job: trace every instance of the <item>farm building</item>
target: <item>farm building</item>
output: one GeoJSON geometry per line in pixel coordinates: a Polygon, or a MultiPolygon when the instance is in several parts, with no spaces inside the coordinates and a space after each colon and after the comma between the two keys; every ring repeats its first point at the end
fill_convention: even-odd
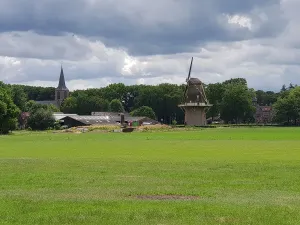
{"type": "Polygon", "coordinates": [[[255,108],[256,109],[254,117],[255,117],[255,122],[259,124],[265,123],[263,124],[270,123],[271,123],[274,117],[274,111],[272,105],[267,106],[269,105],[263,106],[258,104],[257,99],[255,96],[252,101],[253,105],[255,108]]]}
{"type": "MultiPolygon", "coordinates": [[[[108,116],[113,117],[111,116],[115,117],[119,117],[120,115],[120,113],[118,112],[92,112],[91,115],[94,116],[108,116]]],[[[125,112],[123,113],[125,117],[131,116],[129,113],[125,112]]]]}
{"type": "Polygon", "coordinates": [[[54,117],[56,121],[60,120],[66,117],[67,116],[77,116],[77,114],[65,114],[61,112],[54,112],[53,114],[53,118],[54,117]]]}
{"type": "MultiPolygon", "coordinates": [[[[90,115],[86,116],[76,115],[69,115],[61,119],[63,125],[65,125],[69,127],[83,126],[98,125],[119,125],[121,121],[120,122],[121,118],[120,116],[96,116],[90,115]]],[[[129,125],[130,126],[137,126],[145,124],[149,124],[151,125],[158,124],[158,121],[145,117],[137,117],[125,116],[125,123],[129,125]]]]}
{"type": "Polygon", "coordinates": [[[256,109],[255,119],[256,123],[271,123],[273,119],[274,115],[274,112],[272,106],[257,106],[256,109]]]}

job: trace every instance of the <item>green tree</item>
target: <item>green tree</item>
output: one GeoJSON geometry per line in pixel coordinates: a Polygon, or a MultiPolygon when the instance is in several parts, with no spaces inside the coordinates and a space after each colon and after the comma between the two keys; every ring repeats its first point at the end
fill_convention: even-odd
{"type": "Polygon", "coordinates": [[[139,96],[140,92],[142,86],[140,85],[134,85],[130,86],[127,86],[126,89],[126,93],[124,94],[123,99],[124,110],[128,112],[132,111],[136,106],[135,105],[135,99],[139,96]]]}
{"type": "Polygon", "coordinates": [[[147,117],[152,119],[156,119],[156,117],[155,113],[152,108],[151,108],[147,106],[143,106],[141,107],[137,109],[136,109],[130,113],[132,116],[141,117],[147,117]]]}
{"type": "Polygon", "coordinates": [[[158,119],[159,120],[163,119],[167,123],[171,123],[173,119],[175,119],[183,123],[184,118],[184,114],[182,110],[177,106],[181,103],[183,96],[183,91],[186,86],[180,86],[172,84],[161,84],[157,86],[143,85],[139,85],[139,94],[135,97],[133,110],[143,106],[148,106],[153,109],[158,119]]]}
{"type": "Polygon", "coordinates": [[[61,111],[64,113],[78,113],[77,110],[78,106],[77,104],[77,100],[76,98],[72,96],[73,97],[69,97],[64,100],[62,105],[61,106],[61,111]]]}
{"type": "Polygon", "coordinates": [[[110,102],[109,106],[109,110],[112,112],[124,112],[124,109],[122,104],[120,100],[116,99],[114,99],[110,102]]]}
{"type": "Polygon", "coordinates": [[[109,102],[98,96],[90,96],[85,92],[77,92],[75,95],[65,99],[61,107],[61,111],[65,113],[76,113],[80,115],[89,115],[92,113],[90,112],[108,111],[109,106],[109,102]]]}
{"type": "Polygon", "coordinates": [[[207,117],[212,117],[213,120],[215,116],[216,118],[220,113],[220,109],[222,101],[224,90],[224,85],[220,83],[215,83],[217,84],[208,84],[206,88],[206,94],[209,102],[213,105],[209,110],[207,114],[207,117]]]}
{"type": "Polygon", "coordinates": [[[29,100],[39,101],[55,99],[55,88],[53,87],[36,87],[24,85],[12,85],[14,86],[18,86],[22,87],[24,91],[28,97],[29,100]]]}
{"type": "Polygon", "coordinates": [[[9,91],[1,81],[0,84],[0,134],[6,134],[15,129],[17,124],[18,118],[20,111],[17,106],[13,103],[12,97],[9,93],[9,91]]]}
{"type": "Polygon", "coordinates": [[[286,123],[290,125],[292,123],[297,124],[297,120],[299,120],[300,118],[300,87],[293,87],[289,92],[284,95],[280,96],[277,101],[274,105],[275,116],[274,120],[281,123],[286,123]]]}
{"type": "Polygon", "coordinates": [[[12,93],[12,97],[13,101],[18,108],[22,111],[25,111],[25,106],[28,99],[28,97],[26,93],[25,93],[23,88],[20,86],[15,85],[14,87],[13,85],[11,89],[12,93]]]}
{"type": "Polygon", "coordinates": [[[290,90],[295,88],[295,84],[294,86],[291,82],[289,85],[289,90],[290,90]]]}
{"type": "Polygon", "coordinates": [[[39,109],[43,109],[48,110],[52,112],[59,112],[60,110],[54,105],[53,104],[45,105],[34,102],[36,101],[31,100],[27,102],[26,101],[25,108],[24,106],[26,112],[34,112],[38,110],[39,109]]]}
{"type": "Polygon", "coordinates": [[[28,100],[30,101],[26,102],[25,107],[25,111],[27,112],[31,112],[36,110],[41,107],[41,105],[36,103],[36,102],[32,100],[28,100]]]}
{"type": "Polygon", "coordinates": [[[226,85],[225,90],[222,101],[221,108],[221,118],[226,122],[233,122],[238,123],[249,119],[254,116],[253,115],[255,109],[252,104],[252,100],[254,96],[254,94],[253,90],[248,89],[244,84],[239,83],[233,84],[231,83],[226,85]]]}
{"type": "Polygon", "coordinates": [[[40,108],[35,111],[30,113],[30,115],[28,119],[28,126],[33,130],[45,130],[51,128],[53,128],[55,124],[55,120],[53,116],[53,112],[48,109],[40,108]]]}
{"type": "Polygon", "coordinates": [[[245,86],[247,86],[247,80],[244,78],[234,78],[227,80],[223,82],[224,85],[231,84],[241,84],[245,86]]]}
{"type": "Polygon", "coordinates": [[[279,93],[276,93],[272,91],[265,91],[267,92],[260,90],[258,90],[254,93],[256,93],[257,101],[258,104],[261,105],[269,105],[274,104],[277,100],[278,96],[279,98],[279,93]]]}
{"type": "Polygon", "coordinates": [[[113,101],[111,100],[117,99],[121,101],[126,100],[124,99],[127,93],[127,89],[125,85],[121,83],[117,83],[115,84],[110,84],[110,85],[106,87],[101,90],[103,98],[108,100],[109,101],[113,101]]]}
{"type": "Polygon", "coordinates": [[[46,105],[45,109],[47,109],[52,112],[60,112],[59,108],[55,105],[51,104],[47,105],[46,105]]]}
{"type": "Polygon", "coordinates": [[[7,113],[7,104],[2,101],[0,101],[0,118],[3,118],[7,113]]]}
{"type": "Polygon", "coordinates": [[[287,89],[285,84],[284,84],[281,89],[281,92],[285,92],[287,89]]]}
{"type": "Polygon", "coordinates": [[[106,100],[100,97],[96,96],[91,96],[93,97],[90,97],[89,101],[91,105],[91,110],[92,108],[91,113],[92,111],[95,112],[105,112],[109,110],[109,102],[106,100]]]}

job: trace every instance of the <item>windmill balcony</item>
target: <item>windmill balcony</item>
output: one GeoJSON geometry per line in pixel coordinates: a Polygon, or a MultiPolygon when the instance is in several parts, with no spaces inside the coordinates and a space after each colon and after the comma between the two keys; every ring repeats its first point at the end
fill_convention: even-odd
{"type": "Polygon", "coordinates": [[[178,106],[181,107],[189,106],[194,107],[192,106],[196,107],[198,106],[205,107],[211,107],[212,105],[208,103],[209,104],[197,102],[191,102],[189,103],[183,103],[178,106]]]}

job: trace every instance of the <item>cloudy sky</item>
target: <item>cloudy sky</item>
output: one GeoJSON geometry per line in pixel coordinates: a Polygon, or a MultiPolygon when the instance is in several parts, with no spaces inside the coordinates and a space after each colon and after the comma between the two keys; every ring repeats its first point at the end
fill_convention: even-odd
{"type": "Polygon", "coordinates": [[[61,63],[63,64],[67,85],[71,90],[105,86],[111,83],[121,82],[127,84],[157,84],[166,82],[179,84],[185,82],[191,57],[194,56],[194,64],[192,75],[207,83],[221,82],[227,79],[238,77],[246,78],[250,87],[266,90],[279,90],[283,84],[300,83],[300,4],[300,0],[106,0],[0,0],[0,80],[5,82],[45,86],[57,86],[61,63]]]}

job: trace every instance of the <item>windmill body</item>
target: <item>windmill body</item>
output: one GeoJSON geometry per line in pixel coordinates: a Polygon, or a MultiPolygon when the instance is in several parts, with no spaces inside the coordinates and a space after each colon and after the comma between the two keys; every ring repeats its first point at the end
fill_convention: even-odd
{"type": "Polygon", "coordinates": [[[185,113],[185,124],[189,126],[204,126],[207,124],[206,119],[206,113],[208,109],[212,106],[207,100],[203,84],[198,78],[192,78],[190,77],[192,68],[193,61],[193,57],[192,59],[188,77],[186,81],[187,83],[186,88],[184,94],[183,103],[178,106],[183,109],[185,113]]]}

